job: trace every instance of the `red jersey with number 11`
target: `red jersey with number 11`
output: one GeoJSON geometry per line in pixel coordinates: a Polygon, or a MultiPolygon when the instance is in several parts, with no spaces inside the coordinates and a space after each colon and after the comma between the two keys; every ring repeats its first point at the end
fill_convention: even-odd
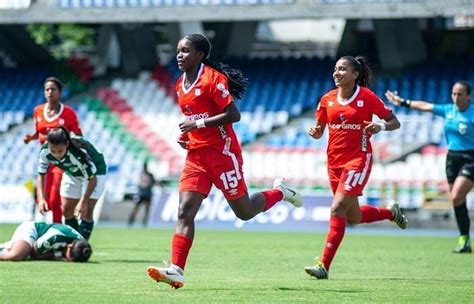
{"type": "Polygon", "coordinates": [[[320,124],[326,124],[329,130],[329,139],[327,151],[328,157],[328,165],[331,167],[340,167],[355,159],[361,159],[362,154],[371,153],[372,149],[370,142],[371,133],[364,129],[366,125],[363,121],[371,121],[374,114],[382,119],[386,119],[392,112],[375,93],[364,87],[357,86],[353,95],[349,99],[344,100],[338,96],[338,89],[331,90],[322,97],[318,105],[315,115],[320,124]]]}

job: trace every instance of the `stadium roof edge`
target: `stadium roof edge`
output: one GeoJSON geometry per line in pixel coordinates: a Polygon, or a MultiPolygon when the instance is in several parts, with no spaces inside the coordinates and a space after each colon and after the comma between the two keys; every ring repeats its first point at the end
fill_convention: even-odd
{"type": "Polygon", "coordinates": [[[169,22],[210,21],[230,21],[269,20],[303,18],[333,18],[356,19],[426,18],[437,17],[453,17],[459,15],[474,15],[474,5],[470,5],[468,0],[435,1],[368,3],[321,3],[314,0],[297,0],[292,4],[265,5],[215,6],[175,6],[128,8],[62,8],[45,5],[41,3],[33,3],[29,9],[0,9],[0,24],[62,23],[136,23],[169,22]]]}

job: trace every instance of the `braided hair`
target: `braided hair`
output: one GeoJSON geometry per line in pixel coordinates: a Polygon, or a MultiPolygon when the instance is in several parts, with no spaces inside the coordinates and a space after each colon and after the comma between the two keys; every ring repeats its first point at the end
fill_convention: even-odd
{"type": "Polygon", "coordinates": [[[244,77],[241,71],[237,69],[233,69],[229,66],[221,62],[213,61],[209,59],[210,54],[212,47],[210,42],[207,37],[202,34],[196,33],[187,35],[183,39],[189,40],[194,46],[196,50],[204,53],[204,58],[202,61],[202,63],[224,74],[228,78],[229,84],[229,91],[232,96],[236,99],[241,99],[244,95],[247,89],[248,79],[244,77]]]}
{"type": "Polygon", "coordinates": [[[357,57],[349,56],[344,56],[339,59],[348,61],[351,65],[354,71],[355,71],[359,72],[359,76],[357,77],[356,82],[360,86],[369,88],[372,81],[372,71],[368,64],[367,60],[365,57],[361,56],[355,56],[357,57]]]}

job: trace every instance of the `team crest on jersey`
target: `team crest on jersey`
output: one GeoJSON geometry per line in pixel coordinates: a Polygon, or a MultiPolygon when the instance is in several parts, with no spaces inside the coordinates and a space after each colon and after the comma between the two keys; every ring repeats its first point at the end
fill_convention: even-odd
{"type": "Polygon", "coordinates": [[[346,120],[345,115],[344,114],[340,114],[339,117],[342,122],[346,120]]]}
{"type": "Polygon", "coordinates": [[[334,102],[333,101],[329,101],[328,104],[328,106],[333,106],[334,104],[334,102]]]}
{"type": "Polygon", "coordinates": [[[461,135],[465,135],[466,134],[468,129],[468,125],[461,122],[462,123],[459,123],[458,127],[458,131],[461,135]]]}
{"type": "Polygon", "coordinates": [[[217,85],[217,89],[221,91],[225,90],[225,85],[222,83],[218,83],[217,85]]]}
{"type": "Polygon", "coordinates": [[[189,105],[185,105],[185,110],[186,110],[185,114],[188,115],[188,114],[192,114],[192,111],[189,105]]]}
{"type": "Polygon", "coordinates": [[[363,107],[364,103],[364,101],[362,100],[357,100],[357,106],[359,107],[363,107]]]}
{"type": "Polygon", "coordinates": [[[64,125],[65,122],[64,119],[60,118],[58,121],[58,122],[60,125],[64,125]]]}
{"type": "Polygon", "coordinates": [[[201,94],[201,89],[200,88],[196,88],[195,91],[195,96],[200,96],[201,94]]]}
{"type": "Polygon", "coordinates": [[[223,83],[218,83],[217,85],[217,89],[223,93],[221,94],[222,98],[225,98],[230,94],[229,91],[228,91],[223,83]]]}

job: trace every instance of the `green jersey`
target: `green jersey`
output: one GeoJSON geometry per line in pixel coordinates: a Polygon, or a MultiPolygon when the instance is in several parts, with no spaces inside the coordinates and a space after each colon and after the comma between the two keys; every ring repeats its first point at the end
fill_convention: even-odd
{"type": "Polygon", "coordinates": [[[67,174],[74,177],[82,177],[89,178],[96,175],[105,175],[107,170],[107,166],[105,162],[103,154],[96,149],[92,144],[83,138],[73,137],[71,140],[81,152],[76,149],[69,146],[65,154],[61,160],[57,160],[51,153],[48,147],[48,143],[46,143],[42,146],[40,151],[38,173],[41,174],[46,174],[49,165],[52,164],[62,169],[67,174]]]}
{"type": "Polygon", "coordinates": [[[36,250],[37,253],[42,254],[48,252],[53,252],[62,251],[67,245],[75,240],[79,240],[84,238],[77,231],[69,226],[61,224],[49,224],[42,222],[35,222],[34,225],[37,231],[36,250]]]}

